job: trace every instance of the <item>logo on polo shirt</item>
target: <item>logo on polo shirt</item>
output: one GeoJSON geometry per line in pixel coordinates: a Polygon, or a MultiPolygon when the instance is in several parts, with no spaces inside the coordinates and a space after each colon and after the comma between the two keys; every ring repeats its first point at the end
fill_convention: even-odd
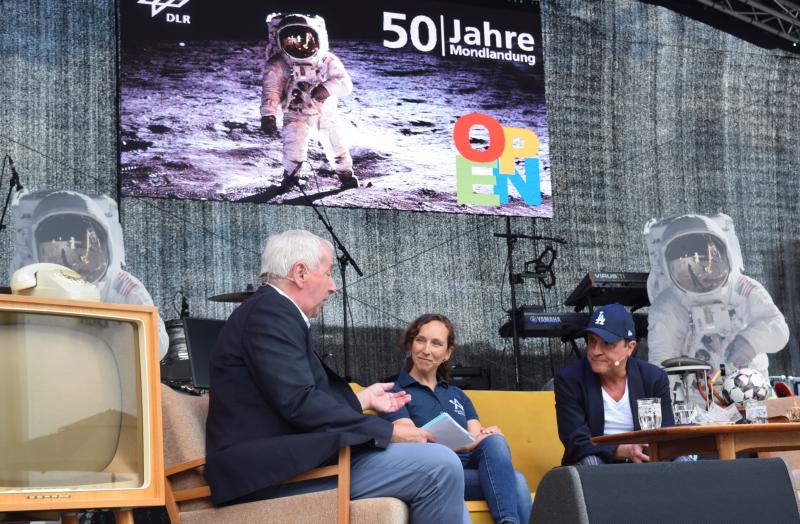
{"type": "Polygon", "coordinates": [[[604,312],[602,311],[601,311],[596,319],[595,324],[598,325],[604,325],[606,320],[604,316],[604,312]]]}
{"type": "Polygon", "coordinates": [[[463,405],[456,399],[451,399],[449,402],[453,404],[455,413],[462,416],[465,416],[465,411],[463,405]]]}

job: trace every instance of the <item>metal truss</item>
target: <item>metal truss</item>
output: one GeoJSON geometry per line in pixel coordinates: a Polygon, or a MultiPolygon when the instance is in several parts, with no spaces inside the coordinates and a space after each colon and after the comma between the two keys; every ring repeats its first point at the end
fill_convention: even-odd
{"type": "Polygon", "coordinates": [[[696,0],[696,1],[778,37],[791,43],[793,50],[800,52],[800,4],[794,0],[696,0]]]}

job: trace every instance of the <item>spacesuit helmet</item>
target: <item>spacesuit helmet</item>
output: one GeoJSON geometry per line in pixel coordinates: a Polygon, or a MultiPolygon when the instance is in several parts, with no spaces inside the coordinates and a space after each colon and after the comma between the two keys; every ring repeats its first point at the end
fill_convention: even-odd
{"type": "MultiPolygon", "coordinates": [[[[312,57],[320,50],[320,41],[317,32],[312,28],[307,25],[301,24],[292,24],[290,18],[289,20],[291,25],[287,25],[279,30],[278,37],[281,47],[290,57],[301,60],[307,59],[312,57]]],[[[296,17],[301,21],[300,17],[296,17]]]]}
{"type": "Polygon", "coordinates": [[[664,257],[670,277],[676,286],[686,292],[699,294],[712,292],[724,285],[727,281],[731,271],[731,266],[725,243],[717,236],[708,232],[694,232],[674,237],[669,241],[664,250],[664,257]]]}
{"type": "Polygon", "coordinates": [[[319,60],[329,51],[328,35],[324,18],[318,15],[312,15],[296,13],[285,14],[279,13],[272,13],[267,18],[267,35],[266,56],[268,60],[277,54],[281,54],[290,64],[297,64],[318,65],[319,60]]]}
{"type": "Polygon", "coordinates": [[[106,230],[96,219],[86,214],[74,213],[63,213],[51,215],[43,219],[35,226],[34,237],[37,253],[37,257],[40,262],[50,262],[66,266],[78,273],[89,282],[96,283],[106,274],[110,263],[109,245],[106,230]]]}
{"type": "Polygon", "coordinates": [[[40,262],[50,262],[66,266],[80,274],[86,280],[96,285],[104,293],[104,288],[109,285],[124,266],[125,255],[123,235],[116,202],[106,195],[92,196],[71,190],[45,190],[32,192],[26,189],[15,194],[11,207],[14,217],[14,228],[15,234],[14,253],[9,265],[10,274],[23,266],[40,262]]]}

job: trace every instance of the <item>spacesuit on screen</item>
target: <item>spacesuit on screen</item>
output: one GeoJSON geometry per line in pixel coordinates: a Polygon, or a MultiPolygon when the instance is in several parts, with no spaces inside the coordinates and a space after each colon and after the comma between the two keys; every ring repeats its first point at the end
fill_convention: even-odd
{"type": "MultiPolygon", "coordinates": [[[[727,372],[744,367],[754,368],[768,378],[768,354],[781,350],[788,341],[789,331],[783,315],[777,308],[768,293],[760,283],[742,274],[743,268],[741,249],[730,217],[721,213],[710,217],[690,214],[647,223],[644,232],[651,268],[648,280],[649,310],[648,344],[650,362],[659,366],[664,359],[684,355],[707,361],[715,372],[724,363],[727,372]]],[[[693,386],[689,400],[700,401],[699,394],[693,386]]]]}
{"type": "Polygon", "coordinates": [[[341,61],[328,50],[328,38],[324,19],[319,16],[271,14],[267,19],[268,35],[260,111],[262,131],[269,136],[278,136],[277,117],[279,106],[283,116],[283,165],[284,169],[282,185],[284,189],[299,181],[297,167],[307,160],[308,142],[314,132],[318,137],[331,167],[339,178],[341,186],[346,189],[358,187],[358,181],[353,172],[353,163],[346,137],[346,129],[337,109],[338,99],[352,93],[352,82],[341,61]]]}
{"type": "MultiPolygon", "coordinates": [[[[16,195],[12,205],[15,218],[15,252],[10,264],[9,274],[26,265],[42,262],[56,263],[67,267],[77,272],[87,281],[97,286],[102,302],[141,305],[154,305],[150,294],[139,280],[123,269],[125,255],[122,229],[119,222],[116,202],[108,196],[91,197],[74,191],[61,191],[21,192],[16,195]]],[[[169,342],[163,321],[159,318],[158,338],[160,359],[166,354],[169,342]]]]}

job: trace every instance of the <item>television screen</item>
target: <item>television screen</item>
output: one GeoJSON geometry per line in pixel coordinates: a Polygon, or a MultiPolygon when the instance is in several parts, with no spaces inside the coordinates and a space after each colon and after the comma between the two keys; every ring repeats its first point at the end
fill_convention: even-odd
{"type": "Polygon", "coordinates": [[[542,217],[552,217],[552,196],[539,3],[497,4],[487,7],[461,3],[408,0],[322,2],[307,0],[240,0],[222,4],[212,0],[161,2],[123,0],[121,7],[120,122],[122,195],[294,204],[313,202],[331,206],[542,217]]]}
{"type": "Polygon", "coordinates": [[[144,505],[136,500],[150,497],[150,504],[163,503],[163,479],[160,413],[158,409],[158,374],[155,364],[158,353],[154,340],[154,308],[0,295],[0,473],[0,510],[18,510],[105,507],[118,507],[113,499],[129,497],[126,506],[144,505]],[[123,492],[105,499],[97,496],[97,492],[123,492]],[[81,494],[97,499],[89,502],[81,494]]]}

